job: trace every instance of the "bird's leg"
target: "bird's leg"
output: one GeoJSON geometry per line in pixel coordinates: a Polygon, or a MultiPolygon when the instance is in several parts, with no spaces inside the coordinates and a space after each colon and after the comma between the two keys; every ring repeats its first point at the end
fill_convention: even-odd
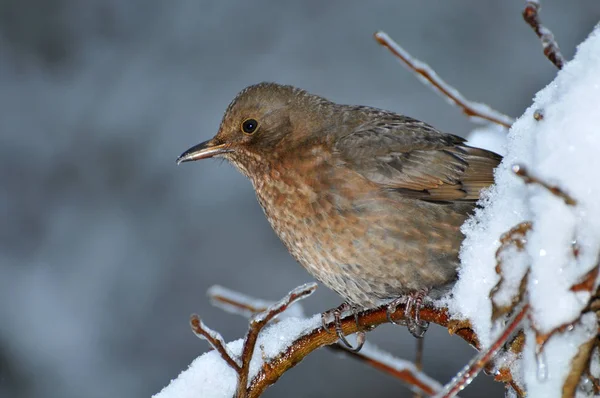
{"type": "Polygon", "coordinates": [[[421,321],[420,316],[420,311],[423,305],[423,300],[428,291],[423,289],[418,291],[410,293],[407,298],[405,314],[405,318],[408,330],[415,338],[422,338],[429,327],[429,322],[421,321]],[[414,316],[411,315],[414,306],[414,316]]]}
{"type": "Polygon", "coordinates": [[[327,323],[331,315],[333,317],[336,333],[340,341],[349,351],[356,352],[360,351],[366,340],[366,334],[364,330],[358,330],[357,333],[357,346],[355,347],[346,339],[341,326],[341,317],[344,312],[351,310],[354,316],[357,327],[359,329],[359,321],[357,308],[347,302],[345,302],[336,308],[326,311],[320,315],[323,329],[328,330],[327,323]]]}
{"type": "Polygon", "coordinates": [[[423,300],[428,290],[418,290],[420,291],[413,292],[406,296],[403,296],[395,299],[388,304],[386,311],[387,318],[390,323],[400,325],[406,325],[409,331],[414,337],[419,338],[423,337],[424,334],[428,328],[429,324],[428,322],[420,320],[420,310],[423,304],[423,300]],[[406,301],[404,320],[398,321],[393,320],[392,315],[400,304],[405,301],[406,301]],[[413,307],[415,312],[414,318],[412,315],[413,307]]]}

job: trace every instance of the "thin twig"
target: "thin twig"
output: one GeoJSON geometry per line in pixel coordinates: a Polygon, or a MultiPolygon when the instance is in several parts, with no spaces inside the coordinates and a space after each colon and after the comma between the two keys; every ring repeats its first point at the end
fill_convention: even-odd
{"type": "MultiPolygon", "coordinates": [[[[423,369],[423,361],[424,341],[425,339],[423,335],[423,338],[420,338],[416,339],[416,345],[415,362],[415,366],[417,370],[422,371],[423,369]]],[[[420,391],[415,393],[414,398],[422,398],[422,395],[420,391]]]]}
{"type": "Polygon", "coordinates": [[[229,350],[224,340],[221,335],[204,324],[200,319],[198,315],[195,314],[191,316],[190,323],[193,331],[199,338],[207,340],[212,347],[218,352],[224,361],[238,373],[241,369],[241,363],[239,358],[229,350]]]}
{"type": "Polygon", "coordinates": [[[526,184],[536,184],[541,186],[546,189],[551,193],[556,196],[560,198],[568,205],[573,206],[577,205],[577,201],[572,197],[560,188],[556,186],[551,185],[537,177],[531,175],[527,169],[522,165],[517,164],[512,167],[512,171],[518,176],[522,178],[526,184]]]}
{"type": "Polygon", "coordinates": [[[542,24],[539,18],[539,14],[540,6],[539,1],[535,0],[536,1],[529,0],[531,1],[526,1],[526,5],[522,14],[525,21],[534,31],[541,41],[544,55],[559,69],[563,67],[565,60],[551,31],[542,24]]]}
{"type": "Polygon", "coordinates": [[[459,392],[464,389],[495,355],[525,318],[529,310],[529,304],[523,304],[519,311],[514,314],[508,323],[505,329],[491,345],[487,349],[483,350],[476,356],[469,363],[449,384],[447,384],[442,392],[435,396],[437,398],[449,398],[453,397],[459,392]]]}
{"type": "Polygon", "coordinates": [[[505,268],[514,266],[514,262],[515,254],[524,252],[527,241],[527,235],[533,227],[531,221],[524,221],[511,228],[508,232],[504,233],[500,238],[500,245],[495,253],[496,265],[495,270],[500,279],[490,292],[490,297],[492,301],[492,320],[495,321],[500,317],[514,310],[515,306],[522,301],[525,294],[528,277],[530,271],[529,267],[522,273],[520,282],[516,291],[512,292],[510,290],[516,286],[515,279],[516,278],[515,269],[511,269],[511,277],[508,281],[505,277],[505,268]],[[506,256],[507,252],[512,254],[512,261],[505,265],[506,256]],[[507,292],[511,300],[506,299],[507,292]],[[499,301],[498,297],[502,297],[499,301]]]}
{"type": "Polygon", "coordinates": [[[241,360],[241,368],[239,372],[239,376],[237,390],[237,397],[245,397],[249,395],[248,386],[250,364],[258,338],[260,332],[271,320],[284,311],[292,304],[310,295],[315,291],[317,287],[316,283],[309,283],[293,289],[288,295],[278,302],[268,308],[264,311],[253,315],[250,321],[250,327],[245,339],[242,351],[241,360]]]}
{"type": "Polygon", "coordinates": [[[248,318],[255,314],[266,310],[273,302],[257,299],[218,285],[212,285],[207,291],[207,295],[212,305],[213,305],[227,312],[241,315],[248,318]]]}
{"type": "Polygon", "coordinates": [[[414,73],[419,80],[428,85],[454,105],[460,108],[465,115],[474,120],[483,120],[509,128],[514,123],[514,119],[495,110],[484,104],[470,101],[465,98],[460,92],[440,78],[434,70],[429,65],[414,58],[396,42],[383,32],[377,32],[374,36],[378,43],[384,46],[393,54],[410,70],[414,73]]]}
{"type": "Polygon", "coordinates": [[[379,350],[371,344],[367,343],[360,352],[352,351],[345,346],[340,344],[336,344],[328,346],[330,349],[348,354],[352,358],[359,360],[400,380],[408,384],[411,389],[417,393],[423,393],[429,396],[433,395],[441,390],[442,386],[435,380],[421,372],[419,368],[412,363],[394,357],[386,352],[378,352],[379,350]],[[383,356],[387,357],[384,360],[383,356]]]}

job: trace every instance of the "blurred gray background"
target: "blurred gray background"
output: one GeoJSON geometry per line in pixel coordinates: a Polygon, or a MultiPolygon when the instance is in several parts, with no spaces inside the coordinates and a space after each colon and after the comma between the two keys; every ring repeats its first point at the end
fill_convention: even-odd
{"type": "MultiPolygon", "coordinates": [[[[278,299],[293,287],[312,279],[287,253],[266,222],[249,183],[231,167],[216,161],[175,166],[175,158],[185,149],[214,135],[228,102],[246,85],[266,80],[297,85],[339,102],[379,106],[425,120],[445,131],[465,135],[474,127],[460,113],[423,86],[371,38],[374,31],[383,29],[413,54],[433,66],[439,74],[469,97],[513,116],[521,115],[535,93],[552,79],[557,71],[541,54],[540,42],[521,19],[522,1],[423,0],[282,2],[273,0],[208,2],[195,0],[0,0],[0,300],[0,397],[147,397],[157,392],[209,346],[192,334],[188,325],[189,314],[196,312],[229,340],[243,336],[247,321],[211,307],[204,292],[217,283],[265,299],[278,299]]],[[[384,397],[411,396],[397,380],[346,357],[322,349],[310,356],[265,393],[267,397],[370,396],[384,397]]],[[[600,18],[599,0],[555,1],[544,1],[541,18],[554,32],[567,59],[600,18]]],[[[434,325],[426,338],[425,370],[444,383],[474,354],[466,343],[434,325]]],[[[413,358],[414,340],[403,328],[386,325],[369,335],[369,340],[401,357],[413,358]]],[[[503,386],[482,375],[461,396],[503,396],[503,386]]],[[[339,298],[323,288],[303,303],[310,314],[339,305],[339,298]]]]}

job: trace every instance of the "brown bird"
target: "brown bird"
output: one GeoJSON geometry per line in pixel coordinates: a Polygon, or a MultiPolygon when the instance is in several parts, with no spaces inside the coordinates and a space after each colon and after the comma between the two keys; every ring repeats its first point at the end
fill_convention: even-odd
{"type": "MultiPolygon", "coordinates": [[[[342,310],[371,308],[387,303],[394,309],[403,297],[411,298],[410,305],[420,306],[424,295],[443,291],[457,278],[459,248],[463,239],[460,227],[474,208],[481,189],[493,183],[493,171],[502,158],[491,151],[466,146],[464,138],[440,132],[426,123],[395,113],[370,107],[341,105],[294,87],[260,82],[241,91],[228,107],[215,137],[189,149],[178,158],[178,163],[213,157],[224,157],[250,179],[268,221],[295,259],[317,279],[343,297],[346,303],[326,313],[334,316],[337,326],[342,310]]],[[[416,319],[406,319],[413,335],[421,336],[427,326],[416,319]]]]}

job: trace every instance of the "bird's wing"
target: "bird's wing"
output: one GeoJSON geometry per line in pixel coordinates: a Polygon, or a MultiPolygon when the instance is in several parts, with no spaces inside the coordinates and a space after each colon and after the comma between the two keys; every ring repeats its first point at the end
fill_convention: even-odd
{"type": "Polygon", "coordinates": [[[492,152],[464,145],[465,140],[457,136],[441,133],[427,124],[414,119],[390,113],[378,116],[360,125],[353,131],[338,138],[334,145],[335,151],[343,163],[369,180],[380,185],[384,189],[395,191],[405,196],[430,201],[474,201],[478,199],[480,190],[490,185],[493,181],[493,170],[503,158],[492,152]]]}

